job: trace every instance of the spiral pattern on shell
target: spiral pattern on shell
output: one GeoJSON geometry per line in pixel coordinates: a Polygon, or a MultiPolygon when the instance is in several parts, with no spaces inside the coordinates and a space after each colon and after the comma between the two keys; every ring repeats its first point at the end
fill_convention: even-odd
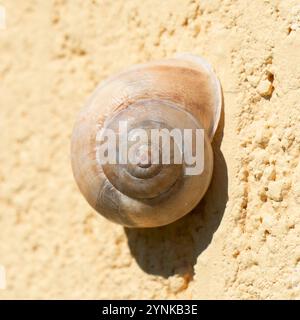
{"type": "MultiPolygon", "coordinates": [[[[136,66],[120,74],[105,81],[95,92],[81,113],[73,131],[71,156],[74,175],[80,189],[87,200],[97,211],[110,220],[131,227],[152,227],[167,224],[178,219],[193,209],[206,192],[211,179],[213,168],[213,154],[210,142],[216,129],[219,120],[221,104],[221,94],[219,82],[206,62],[200,58],[188,55],[182,57],[136,66]],[[162,144],[153,144],[151,133],[153,129],[170,132],[174,129],[189,130],[204,129],[204,170],[198,175],[185,175],[186,163],[176,163],[176,156],[182,152],[182,147],[171,136],[169,141],[170,163],[163,162],[162,144]],[[100,164],[97,160],[97,135],[100,128],[104,134],[109,129],[116,134],[115,162],[100,164]],[[122,158],[124,149],[133,161],[119,164],[118,159],[122,158]],[[123,122],[127,123],[127,135],[125,140],[119,125],[123,122]],[[141,129],[147,133],[144,137],[140,133],[141,129]],[[159,156],[153,161],[153,153],[159,156]],[[127,142],[125,149],[122,143],[127,142]]],[[[193,153],[196,147],[194,142],[192,148],[193,153]]]]}

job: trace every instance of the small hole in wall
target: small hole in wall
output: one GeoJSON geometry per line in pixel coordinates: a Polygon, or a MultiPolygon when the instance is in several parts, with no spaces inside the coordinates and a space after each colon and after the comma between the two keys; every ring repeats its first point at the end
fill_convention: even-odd
{"type": "Polygon", "coordinates": [[[269,80],[272,84],[274,80],[274,74],[272,72],[268,72],[267,77],[268,81],[269,80]]]}

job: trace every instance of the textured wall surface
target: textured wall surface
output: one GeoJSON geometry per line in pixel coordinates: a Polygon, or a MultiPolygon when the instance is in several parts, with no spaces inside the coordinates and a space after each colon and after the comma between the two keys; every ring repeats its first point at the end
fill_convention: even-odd
{"type": "Polygon", "coordinates": [[[5,0],[0,3],[6,8],[7,26],[0,34],[0,264],[6,268],[7,288],[0,291],[0,299],[13,298],[300,298],[300,120],[300,1],[226,0],[181,1],[175,0],[71,0],[5,0]],[[135,63],[171,56],[177,52],[187,52],[203,55],[214,67],[223,87],[225,113],[214,141],[215,163],[213,181],[204,199],[193,212],[178,222],[162,228],[142,230],[127,229],[104,220],[91,209],[80,194],[73,179],[69,159],[70,136],[77,113],[97,84],[106,77],[135,63]]]}

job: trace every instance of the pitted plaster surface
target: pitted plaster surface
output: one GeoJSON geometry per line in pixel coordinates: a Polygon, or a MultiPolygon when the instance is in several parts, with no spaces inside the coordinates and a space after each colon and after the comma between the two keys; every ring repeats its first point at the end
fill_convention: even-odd
{"type": "Polygon", "coordinates": [[[218,0],[195,1],[127,0],[71,0],[3,0],[1,4],[6,8],[6,29],[0,31],[0,264],[6,267],[6,290],[0,290],[0,298],[224,298],[296,298],[300,298],[300,80],[300,1],[218,0]],[[135,63],[172,56],[178,52],[189,52],[204,56],[214,67],[222,83],[224,99],[224,115],[214,141],[215,165],[212,184],[201,204],[185,218],[169,226],[150,230],[128,230],[107,221],[92,211],[79,192],[73,179],[69,160],[70,136],[77,113],[97,84],[108,76],[135,63]]]}

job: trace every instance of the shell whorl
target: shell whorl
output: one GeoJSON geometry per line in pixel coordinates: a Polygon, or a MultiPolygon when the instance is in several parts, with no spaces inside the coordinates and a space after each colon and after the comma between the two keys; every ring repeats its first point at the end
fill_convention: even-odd
{"type": "MultiPolygon", "coordinates": [[[[192,115],[170,101],[148,99],[146,100],[139,100],[125,109],[119,112],[114,116],[104,125],[105,129],[110,129],[115,132],[118,140],[121,140],[119,129],[118,125],[123,121],[128,125],[127,129],[129,133],[128,140],[134,140],[134,146],[128,145],[133,149],[132,158],[136,159],[136,163],[120,164],[104,164],[102,167],[105,174],[108,179],[116,189],[130,197],[140,199],[152,199],[166,193],[177,183],[183,178],[184,172],[184,163],[175,163],[173,156],[181,154],[180,145],[176,145],[175,137],[170,137],[170,144],[167,146],[169,150],[169,163],[163,163],[162,143],[155,145],[151,138],[151,130],[155,129],[162,133],[166,128],[170,133],[174,129],[182,131],[186,128],[194,129],[201,128],[200,124],[196,120],[192,115]],[[137,142],[135,140],[134,134],[139,132],[142,128],[146,134],[144,138],[137,142]],[[158,155],[155,163],[151,163],[151,148],[158,155]]],[[[119,154],[119,149],[117,148],[117,157],[119,154]]]]}
{"type": "MultiPolygon", "coordinates": [[[[81,192],[92,206],[105,217],[115,222],[131,227],[153,227],[167,224],[178,219],[193,209],[206,192],[211,179],[213,167],[213,155],[210,143],[212,139],[220,117],[221,101],[221,94],[219,82],[208,65],[203,65],[193,56],[184,56],[174,59],[164,60],[137,66],[108,79],[98,87],[81,113],[73,131],[71,151],[73,173],[81,192]],[[116,133],[117,139],[122,140],[118,125],[123,119],[127,121],[129,134],[134,142],[135,130],[143,129],[149,132],[153,129],[190,129],[203,128],[205,133],[204,138],[204,170],[200,175],[188,176],[184,173],[185,163],[173,163],[167,164],[161,163],[161,157],[159,163],[152,163],[148,138],[134,143],[133,155],[136,159],[136,163],[120,164],[116,163],[99,165],[96,154],[97,146],[96,138],[99,128],[110,129],[116,133]]],[[[177,153],[176,144],[171,144],[171,159],[177,153]]]]}

